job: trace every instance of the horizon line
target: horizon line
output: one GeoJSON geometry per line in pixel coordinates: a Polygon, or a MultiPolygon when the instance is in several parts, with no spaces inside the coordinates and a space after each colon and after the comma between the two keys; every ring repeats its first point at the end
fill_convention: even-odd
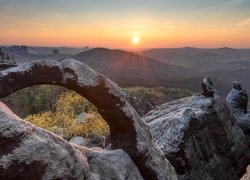
{"type": "Polygon", "coordinates": [[[201,46],[175,46],[151,47],[132,47],[128,48],[122,47],[101,46],[90,46],[86,45],[80,46],[62,45],[64,46],[58,45],[34,45],[16,44],[0,44],[0,47],[4,47],[19,46],[33,47],[40,48],[80,48],[78,49],[85,48],[93,49],[96,48],[103,48],[115,50],[116,49],[128,49],[132,50],[149,49],[182,49],[186,48],[199,49],[221,49],[225,48],[232,49],[247,49],[245,50],[250,49],[250,47],[241,47],[223,46],[218,46],[210,47],[212,46],[207,47],[201,46]]]}

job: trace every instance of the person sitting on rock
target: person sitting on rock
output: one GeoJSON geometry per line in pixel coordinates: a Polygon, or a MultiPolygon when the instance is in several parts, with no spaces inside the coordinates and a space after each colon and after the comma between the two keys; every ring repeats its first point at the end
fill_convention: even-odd
{"type": "Polygon", "coordinates": [[[244,113],[247,113],[248,100],[248,96],[245,90],[242,89],[242,86],[240,82],[238,81],[234,81],[233,84],[233,88],[228,95],[226,99],[231,108],[236,109],[243,110],[244,113]]]}

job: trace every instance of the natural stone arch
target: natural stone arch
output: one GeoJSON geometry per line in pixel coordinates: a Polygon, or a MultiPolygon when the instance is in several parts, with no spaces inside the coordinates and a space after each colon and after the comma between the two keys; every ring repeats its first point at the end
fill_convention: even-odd
{"type": "Polygon", "coordinates": [[[62,86],[74,91],[86,98],[97,107],[98,110],[110,127],[112,148],[114,149],[121,148],[127,152],[135,163],[145,179],[176,179],[176,175],[175,171],[169,162],[165,158],[163,154],[154,143],[151,137],[148,126],[144,123],[132,107],[126,100],[122,91],[116,84],[104,76],[96,72],[84,64],[73,59],[66,59],[60,63],[53,61],[38,61],[27,64],[23,64],[13,68],[2,71],[0,71],[0,97],[5,97],[16,91],[33,85],[48,84],[52,84],[62,86]]]}

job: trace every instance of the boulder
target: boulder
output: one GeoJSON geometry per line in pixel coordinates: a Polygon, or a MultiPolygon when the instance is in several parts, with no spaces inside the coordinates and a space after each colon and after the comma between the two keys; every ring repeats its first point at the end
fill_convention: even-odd
{"type": "Polygon", "coordinates": [[[238,81],[234,81],[233,84],[233,88],[228,95],[226,99],[226,100],[230,106],[233,112],[238,111],[244,111],[242,112],[247,113],[248,100],[248,96],[245,90],[242,89],[242,86],[240,82],[238,81]]]}
{"type": "Polygon", "coordinates": [[[120,149],[112,150],[104,150],[100,148],[86,148],[69,143],[55,134],[35,126],[19,118],[7,108],[4,104],[0,103],[0,179],[48,179],[93,179],[91,180],[102,179],[106,180],[113,179],[143,179],[138,169],[126,152],[120,149]]]}
{"type": "MultiPolygon", "coordinates": [[[[176,179],[176,174],[174,169],[165,157],[160,149],[153,141],[150,134],[149,128],[127,101],[122,90],[113,82],[104,76],[96,72],[81,62],[69,58],[61,62],[51,61],[39,61],[21,65],[0,72],[0,97],[4,97],[16,91],[29,86],[41,84],[52,84],[62,86],[74,91],[83,96],[96,106],[99,112],[110,127],[112,149],[123,149],[131,158],[138,168],[140,172],[145,179],[176,179]]],[[[15,149],[18,144],[14,142],[13,146],[15,149]]]]}
{"type": "Polygon", "coordinates": [[[77,137],[73,137],[72,140],[71,138],[69,142],[80,146],[86,146],[87,142],[87,140],[80,136],[75,136],[77,137]]]}
{"type": "Polygon", "coordinates": [[[250,154],[249,149],[245,141],[245,137],[242,131],[236,122],[235,118],[228,107],[226,102],[222,98],[215,94],[214,97],[207,97],[203,95],[196,95],[164,104],[151,111],[143,117],[144,121],[149,125],[152,136],[155,142],[161,149],[168,160],[169,160],[176,170],[179,179],[192,180],[208,179],[229,180],[238,180],[242,175],[250,161],[250,154]]]}
{"type": "Polygon", "coordinates": [[[205,77],[202,81],[202,87],[203,93],[201,93],[205,96],[209,97],[213,97],[214,95],[215,89],[214,89],[212,81],[207,77],[205,77]]]}

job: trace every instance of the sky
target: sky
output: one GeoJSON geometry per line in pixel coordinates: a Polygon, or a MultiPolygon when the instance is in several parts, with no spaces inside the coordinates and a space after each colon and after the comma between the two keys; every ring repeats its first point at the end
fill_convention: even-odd
{"type": "Polygon", "coordinates": [[[135,48],[186,47],[197,47],[212,48],[221,47],[250,48],[250,0],[0,0],[0,44],[5,45],[22,44],[32,46],[71,46],[75,47],[90,46],[117,48],[135,48]],[[136,44],[133,40],[136,36],[138,40],[136,44]]]}

